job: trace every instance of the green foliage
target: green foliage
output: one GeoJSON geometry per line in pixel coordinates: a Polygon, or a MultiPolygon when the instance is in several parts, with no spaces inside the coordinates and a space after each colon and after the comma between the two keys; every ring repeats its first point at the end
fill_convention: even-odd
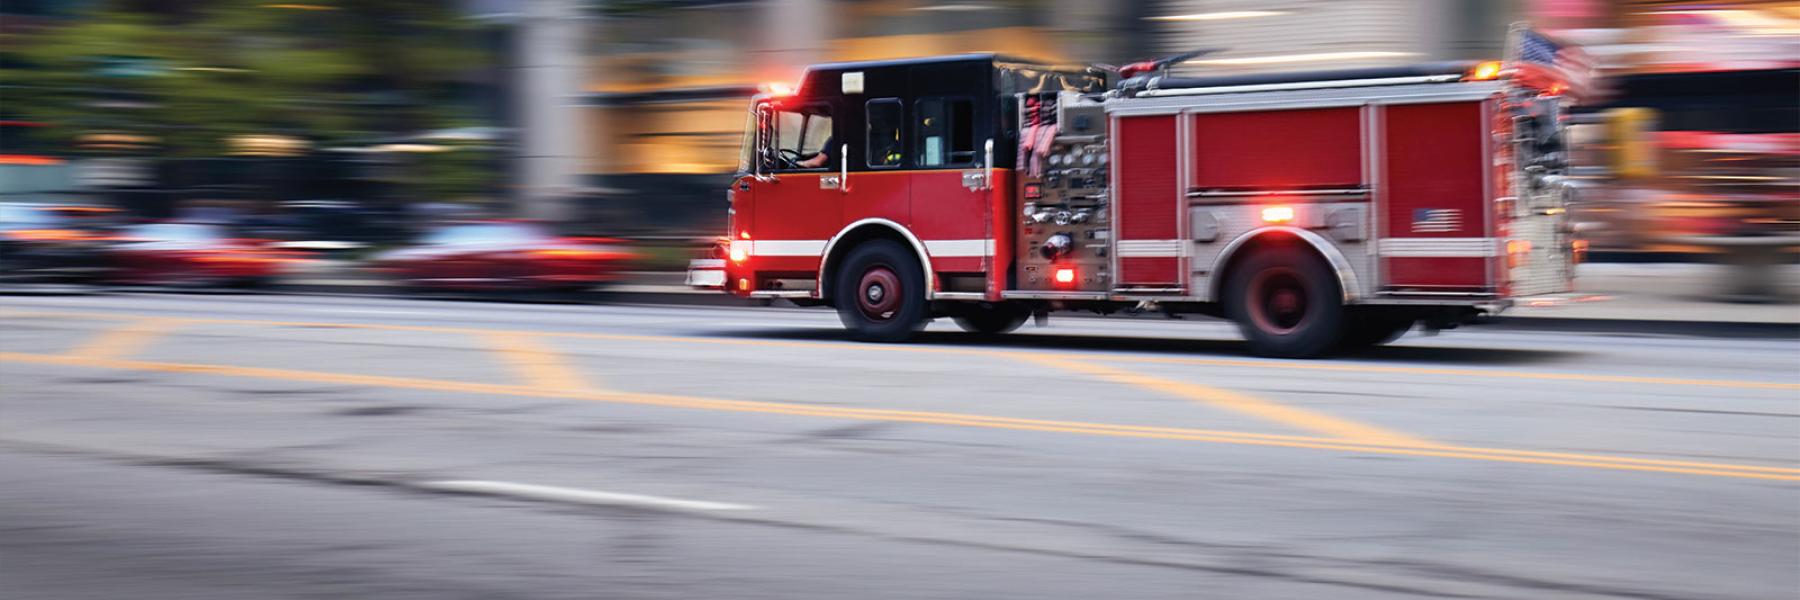
{"type": "Polygon", "coordinates": [[[87,14],[10,40],[7,67],[0,70],[0,99],[6,113],[58,125],[46,131],[66,147],[73,136],[92,131],[126,132],[160,138],[162,156],[199,157],[226,155],[232,136],[281,134],[303,138],[320,148],[406,135],[468,121],[454,110],[457,84],[491,61],[480,41],[478,24],[459,16],[455,0],[296,0],[291,4],[254,0],[196,0],[158,3],[166,9],[155,15],[127,10],[143,2],[97,2],[87,14]]]}

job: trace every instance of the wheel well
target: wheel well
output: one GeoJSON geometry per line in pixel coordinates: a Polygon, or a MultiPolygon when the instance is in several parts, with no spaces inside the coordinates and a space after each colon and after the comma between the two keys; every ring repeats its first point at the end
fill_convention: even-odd
{"type": "MultiPolygon", "coordinates": [[[[1277,248],[1297,248],[1335,272],[1331,260],[1301,237],[1289,231],[1274,230],[1262,233],[1245,241],[1228,256],[1225,263],[1212,277],[1210,287],[1213,301],[1222,305],[1227,301],[1224,297],[1225,287],[1236,268],[1251,256],[1277,248]]],[[[1345,292],[1344,288],[1348,285],[1341,276],[1337,278],[1341,294],[1345,292]]]]}
{"type": "MultiPolygon", "coordinates": [[[[837,272],[842,261],[855,247],[870,241],[884,239],[893,241],[909,251],[914,251],[911,241],[893,228],[877,224],[867,224],[844,233],[833,245],[831,253],[827,258],[823,268],[819,291],[821,299],[831,304],[836,285],[837,272]]],[[[914,256],[921,261],[921,267],[930,278],[930,270],[925,257],[914,256]]],[[[928,288],[934,283],[928,280],[926,284],[928,288]]]]}

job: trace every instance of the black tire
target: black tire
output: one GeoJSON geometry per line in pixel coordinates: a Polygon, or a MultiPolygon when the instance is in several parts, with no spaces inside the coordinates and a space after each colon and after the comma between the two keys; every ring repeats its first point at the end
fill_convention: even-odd
{"type": "Polygon", "coordinates": [[[1397,340],[1410,330],[1414,323],[1414,319],[1389,315],[1359,313],[1353,310],[1348,316],[1342,340],[1339,345],[1342,350],[1353,350],[1386,344],[1397,340]]]}
{"type": "Polygon", "coordinates": [[[265,289],[271,286],[273,282],[271,278],[265,277],[246,277],[233,280],[228,284],[231,288],[243,290],[260,290],[265,289]]]}
{"type": "Polygon", "coordinates": [[[972,333],[991,335],[1009,333],[1021,327],[1030,316],[1030,311],[1026,307],[1004,303],[996,304],[974,303],[956,307],[951,313],[954,322],[963,330],[972,333]]]}
{"type": "Polygon", "coordinates": [[[1326,264],[1309,250],[1290,245],[1258,248],[1230,271],[1223,299],[1228,317],[1237,323],[1251,353],[1261,356],[1296,358],[1312,358],[1325,355],[1337,347],[1345,330],[1345,313],[1338,281],[1326,264]]]}
{"type": "Polygon", "coordinates": [[[863,341],[884,342],[901,342],[912,338],[927,322],[928,308],[924,293],[926,283],[922,268],[910,250],[890,240],[872,240],[851,249],[836,274],[833,299],[841,320],[853,338],[863,341]]]}

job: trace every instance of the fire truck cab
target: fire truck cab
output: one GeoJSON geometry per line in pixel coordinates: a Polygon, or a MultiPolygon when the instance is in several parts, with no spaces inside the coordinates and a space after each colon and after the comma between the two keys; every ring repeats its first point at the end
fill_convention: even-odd
{"type": "Polygon", "coordinates": [[[739,172],[729,187],[728,250],[724,259],[699,265],[689,278],[740,296],[834,306],[855,338],[901,342],[936,317],[950,317],[966,330],[999,334],[1052,310],[1145,311],[1218,315],[1236,321],[1255,354],[1306,357],[1392,340],[1418,322],[1435,330],[1503,309],[1522,296],[1569,291],[1574,251],[1564,216],[1561,99],[1549,91],[1512,83],[1501,64],[1445,63],[1400,68],[1201,78],[1138,73],[1109,86],[1107,72],[986,55],[814,65],[793,90],[771,89],[752,100],[739,172]]]}

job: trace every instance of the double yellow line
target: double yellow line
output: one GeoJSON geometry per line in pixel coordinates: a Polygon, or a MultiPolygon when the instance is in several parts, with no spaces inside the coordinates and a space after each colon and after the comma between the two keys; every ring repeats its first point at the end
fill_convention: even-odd
{"type": "Polygon", "coordinates": [[[218,365],[146,361],[111,358],[0,352],[0,361],[48,365],[228,376],[448,392],[581,400],[703,410],[760,413],[1088,435],[1331,450],[1357,453],[1449,458],[1518,463],[1800,482],[1800,469],[1547,452],[1449,446],[1424,443],[1418,445],[1370,443],[1321,438],[1164,427],[1032,419],[939,412],[821,406],[807,404],[714,399],[661,394],[550,389],[542,387],[474,383],[425,379],[218,365]]]}
{"type": "MultiPolygon", "coordinates": [[[[1031,360],[1047,357],[1079,361],[1164,364],[1280,370],[1323,371],[1362,374],[1416,375],[1661,386],[1687,386],[1800,391],[1800,383],[1746,380],[1729,380],[1501,370],[1398,366],[1316,361],[1293,361],[1184,357],[1132,356],[1098,353],[1030,353],[1012,350],[905,345],[850,344],[827,342],[601,333],[516,331],[464,327],[184,317],[172,320],[183,323],[431,332],[482,336],[497,333],[521,333],[535,337],[696,344],[712,346],[746,346],[961,355],[1031,360]]],[[[42,317],[137,321],[146,318],[141,315],[92,311],[35,311],[0,311],[0,318],[42,317]]]]}
{"type": "MultiPolygon", "coordinates": [[[[1746,478],[1800,481],[1800,469],[1443,445],[1374,426],[1275,403],[1228,390],[1139,374],[1082,360],[1090,355],[900,346],[865,346],[770,340],[746,340],[614,334],[544,333],[469,328],[197,318],[148,318],[112,313],[48,313],[57,316],[130,320],[130,324],[104,333],[61,356],[0,351],[0,361],[67,366],[188,373],[453,392],[572,399],[718,411],[763,413],[1093,435],[1335,450],[1361,453],[1403,455],[1746,478]],[[542,337],[871,349],[979,355],[1023,360],[1197,401],[1207,405],[1324,434],[1319,437],[1005,417],[958,413],[821,406],[808,404],[733,400],[598,390],[576,368],[538,338],[542,337]],[[485,338],[523,379],[524,385],[497,385],[441,380],[203,364],[127,360],[159,336],[186,323],[209,323],[414,331],[472,334],[485,338]]],[[[1284,368],[1294,364],[1202,359],[1173,359],[1159,362],[1215,362],[1267,368],[1284,368]]],[[[1692,385],[1709,385],[1702,380],[1680,380],[1692,385]]],[[[1560,380],[1563,374],[1540,374],[1560,380]]],[[[1396,371],[1416,370],[1391,366],[1396,371]]]]}

